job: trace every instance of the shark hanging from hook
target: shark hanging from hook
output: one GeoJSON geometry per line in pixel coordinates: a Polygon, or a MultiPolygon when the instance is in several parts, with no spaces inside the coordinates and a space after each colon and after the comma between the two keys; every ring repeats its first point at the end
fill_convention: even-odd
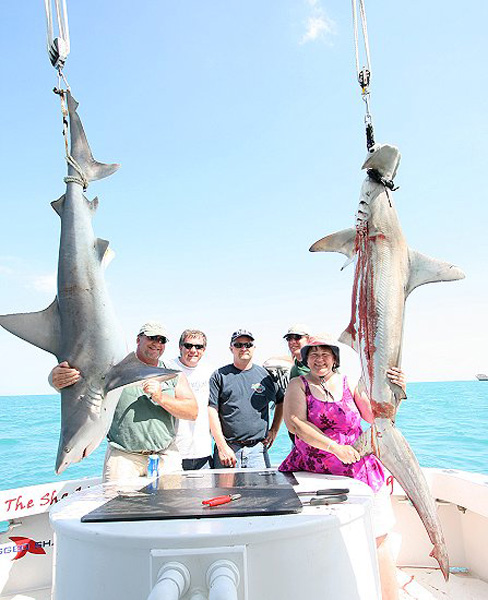
{"type": "Polygon", "coordinates": [[[98,198],[88,201],[83,192],[88,182],[108,177],[118,169],[119,165],[98,163],[93,157],[77,110],[78,104],[68,90],[67,99],[71,148],[68,157],[68,174],[65,194],[51,204],[61,220],[61,227],[56,298],[48,308],[40,312],[0,315],[0,325],[10,332],[32,344],[55,355],[59,362],[66,361],[81,372],[80,382],[61,390],[61,430],[55,472],[60,473],[71,464],[79,461],[91,453],[104,438],[110,425],[121,390],[124,386],[137,383],[145,379],[154,378],[163,381],[176,376],[178,371],[153,367],[141,362],[133,352],[128,355],[124,338],[109,297],[104,278],[104,270],[109,254],[108,241],[95,237],[92,225],[92,218],[98,206],[98,198]]]}
{"type": "Polygon", "coordinates": [[[362,168],[368,171],[362,187],[355,227],[331,234],[314,243],[309,251],[338,252],[348,256],[346,265],[355,260],[355,271],[352,296],[352,311],[350,324],[338,339],[358,352],[361,365],[361,386],[369,397],[375,418],[371,428],[360,437],[354,445],[361,455],[374,453],[398,481],[415,507],[434,546],[431,555],[437,560],[446,579],[449,574],[449,559],[434,500],[431,496],[427,483],[416,458],[402,434],[395,426],[395,416],[402,399],[406,397],[403,388],[390,382],[386,374],[387,369],[401,365],[405,303],[408,296],[415,288],[428,283],[464,279],[464,273],[454,265],[431,258],[409,248],[403,234],[393,200],[393,182],[400,159],[400,153],[396,147],[385,144],[373,146],[362,168]]]}

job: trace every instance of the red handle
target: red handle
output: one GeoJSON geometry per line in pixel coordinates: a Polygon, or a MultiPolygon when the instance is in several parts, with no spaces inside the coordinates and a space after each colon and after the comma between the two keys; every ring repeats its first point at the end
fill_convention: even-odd
{"type": "Polygon", "coordinates": [[[231,502],[233,496],[229,495],[223,495],[206,500],[202,501],[202,504],[209,506],[216,506],[230,502],[231,502]]]}

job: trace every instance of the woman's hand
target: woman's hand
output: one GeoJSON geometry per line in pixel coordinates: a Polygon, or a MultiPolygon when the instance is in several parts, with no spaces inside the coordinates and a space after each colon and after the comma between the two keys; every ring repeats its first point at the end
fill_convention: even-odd
{"type": "Polygon", "coordinates": [[[389,379],[392,383],[397,385],[401,387],[406,392],[406,380],[405,375],[402,370],[398,367],[393,367],[387,370],[387,375],[389,379]]]}
{"type": "Polygon", "coordinates": [[[351,464],[357,462],[361,458],[359,454],[352,446],[348,445],[335,444],[330,450],[342,463],[347,464],[351,464]]]}

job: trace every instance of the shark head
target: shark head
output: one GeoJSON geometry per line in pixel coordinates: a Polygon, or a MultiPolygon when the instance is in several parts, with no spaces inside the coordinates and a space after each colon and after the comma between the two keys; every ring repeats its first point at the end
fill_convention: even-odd
{"type": "Polygon", "coordinates": [[[62,473],[69,465],[80,461],[96,449],[107,433],[111,423],[120,395],[125,387],[139,384],[146,379],[152,379],[162,382],[176,377],[180,371],[149,365],[140,361],[133,351],[120,362],[109,368],[102,370],[89,369],[91,376],[83,377],[75,384],[61,390],[61,433],[55,469],[58,474],[62,473]]]}
{"type": "Polygon", "coordinates": [[[105,395],[102,391],[95,391],[91,386],[82,382],[62,391],[61,407],[62,419],[61,431],[55,468],[56,473],[60,474],[70,465],[78,462],[90,455],[98,446],[104,438],[110,425],[114,411],[122,390],[118,389],[112,391],[105,395]]]}
{"type": "Polygon", "coordinates": [[[362,169],[371,169],[375,170],[386,180],[393,180],[396,174],[399,164],[401,155],[398,149],[394,146],[387,144],[376,144],[371,150],[362,166],[362,169]]]}

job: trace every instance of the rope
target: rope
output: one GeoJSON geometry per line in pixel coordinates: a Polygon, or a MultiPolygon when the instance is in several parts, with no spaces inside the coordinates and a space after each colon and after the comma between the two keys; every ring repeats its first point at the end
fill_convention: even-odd
{"type": "Polygon", "coordinates": [[[69,112],[66,105],[65,96],[67,92],[70,92],[70,86],[63,72],[63,69],[70,50],[70,44],[68,20],[66,0],[44,0],[47,25],[47,46],[48,54],[51,64],[57,69],[58,75],[58,85],[52,91],[60,97],[63,129],[62,132],[64,140],[65,150],[65,158],[67,162],[76,172],[78,176],[68,176],[63,179],[65,183],[73,182],[82,186],[84,191],[87,189],[89,183],[87,178],[81,167],[71,155],[69,149],[68,135],[69,125],[69,112]],[[57,21],[58,37],[54,37],[53,16],[53,1],[57,21]],[[62,87],[64,82],[66,89],[62,87]]]}
{"type": "Polygon", "coordinates": [[[374,132],[370,110],[370,94],[369,87],[371,76],[371,65],[367,27],[367,23],[364,0],[352,0],[353,25],[354,33],[355,57],[357,78],[361,88],[362,99],[365,103],[366,109],[366,114],[364,120],[366,128],[366,139],[368,151],[375,145],[374,132]],[[357,2],[359,2],[359,14],[361,22],[361,28],[364,45],[365,60],[366,64],[360,69],[359,48],[358,15],[357,12],[357,2]]]}
{"type": "MultiPolygon", "coordinates": [[[[65,147],[65,158],[67,163],[75,169],[79,177],[73,176],[68,176],[64,178],[64,182],[68,183],[72,182],[77,183],[82,186],[84,191],[88,188],[89,182],[82,168],[72,156],[69,150],[68,136],[69,124],[69,112],[66,105],[65,98],[65,94],[70,90],[69,85],[67,90],[60,88],[54,88],[54,93],[60,96],[62,117],[63,129],[62,133],[63,135],[65,147]]],[[[61,75],[67,84],[67,82],[60,72],[59,82],[61,81],[61,75]]]]}

